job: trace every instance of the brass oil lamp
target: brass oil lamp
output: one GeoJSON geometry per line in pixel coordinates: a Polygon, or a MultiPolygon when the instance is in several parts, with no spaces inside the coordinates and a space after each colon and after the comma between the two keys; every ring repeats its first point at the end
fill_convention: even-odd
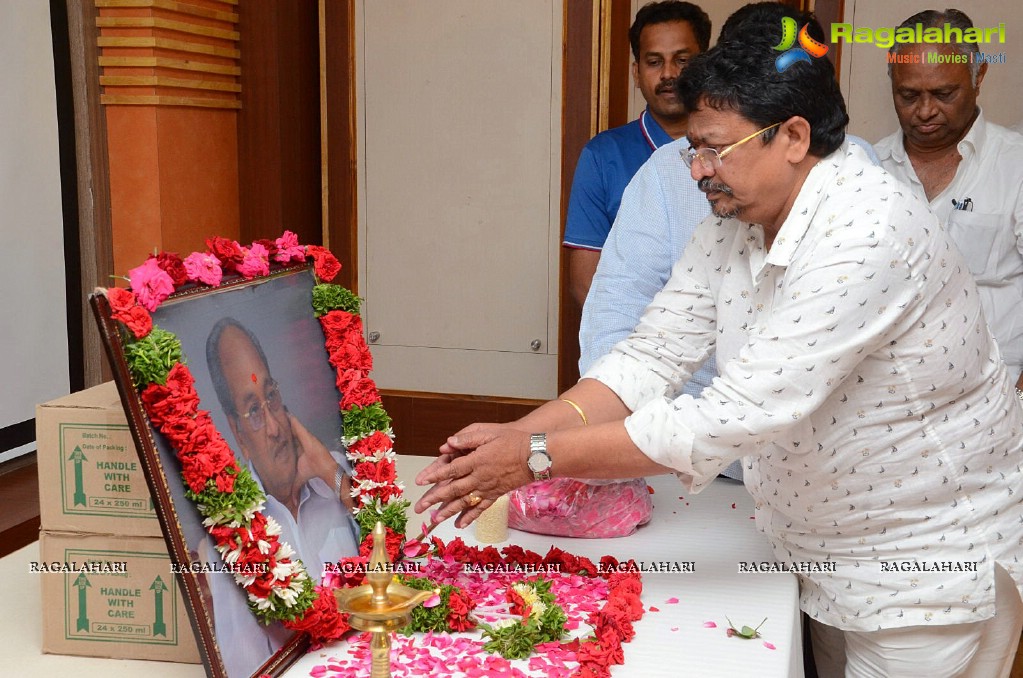
{"type": "Polygon", "coordinates": [[[371,649],[372,665],[370,678],[390,678],[390,662],[391,632],[408,624],[412,610],[431,596],[439,594],[439,589],[423,591],[406,586],[394,580],[392,565],[388,558],[385,547],[386,533],[382,522],[377,522],[373,532],[374,543],[366,577],[368,583],[357,587],[334,590],[339,611],[349,614],[349,624],[355,629],[372,632],[371,649]]]}

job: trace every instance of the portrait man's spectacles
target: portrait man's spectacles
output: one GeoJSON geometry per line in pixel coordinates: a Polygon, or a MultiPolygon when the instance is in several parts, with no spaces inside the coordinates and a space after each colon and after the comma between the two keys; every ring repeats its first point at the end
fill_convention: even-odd
{"type": "Polygon", "coordinates": [[[781,124],[780,122],[759,130],[719,151],[713,148],[702,148],[698,150],[692,148],[680,150],[681,157],[687,168],[692,168],[695,159],[699,159],[704,169],[711,170],[717,170],[721,165],[724,157],[738,147],[781,124]]]}
{"type": "Polygon", "coordinates": [[[266,395],[265,400],[257,404],[251,405],[247,411],[238,415],[247,423],[248,427],[252,432],[256,432],[262,429],[266,423],[265,411],[269,411],[272,415],[280,412],[283,407],[282,399],[280,393],[279,386],[276,382],[272,382],[271,386],[266,395]]]}

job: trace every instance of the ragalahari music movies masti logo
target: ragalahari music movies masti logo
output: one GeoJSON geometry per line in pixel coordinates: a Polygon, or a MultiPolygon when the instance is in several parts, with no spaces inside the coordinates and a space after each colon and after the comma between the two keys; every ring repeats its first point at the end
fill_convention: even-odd
{"type": "Polygon", "coordinates": [[[782,17],[782,38],[780,43],[772,49],[783,52],[776,60],[776,68],[779,73],[784,71],[798,61],[810,62],[811,58],[819,58],[827,54],[829,47],[809,36],[808,31],[809,24],[804,24],[797,34],[797,21],[791,17],[782,17]],[[798,39],[799,47],[794,47],[798,39]]]}

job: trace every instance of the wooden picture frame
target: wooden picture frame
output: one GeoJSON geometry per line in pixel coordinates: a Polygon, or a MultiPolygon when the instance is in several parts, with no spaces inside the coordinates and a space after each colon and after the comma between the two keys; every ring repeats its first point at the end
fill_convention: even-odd
{"type": "MultiPolygon", "coordinates": [[[[153,325],[176,334],[200,399],[199,409],[208,410],[239,465],[247,465],[268,496],[264,512],[282,523],[281,539],[294,547],[314,582],[322,575],[323,565],[358,554],[359,530],[354,521],[329,521],[330,527],[317,532],[309,505],[331,513],[328,497],[351,519],[334,486],[300,468],[301,455],[313,454],[310,434],[322,443],[316,454],[328,453],[345,468],[335,369],[329,362],[323,333],[312,309],[312,289],[316,282],[312,264],[273,266],[269,275],[226,281],[217,287],[189,284],[165,299],[152,313],[153,325]],[[218,348],[206,346],[224,344],[222,363],[235,366],[223,369],[219,396],[209,360],[215,360],[218,348]],[[251,355],[254,347],[266,370],[237,366],[237,356],[251,355]],[[297,487],[302,506],[288,519],[291,498],[278,488],[297,487]],[[264,441],[285,441],[262,449],[253,441],[258,432],[264,441]],[[255,396],[238,387],[240,373],[248,391],[257,390],[255,396]]],[[[147,416],[126,357],[127,328],[116,319],[108,296],[96,293],[90,299],[137,448],[208,675],[216,678],[279,675],[309,648],[309,639],[276,623],[264,628],[248,608],[245,591],[225,572],[195,503],[185,496],[186,486],[175,451],[147,416]]]]}

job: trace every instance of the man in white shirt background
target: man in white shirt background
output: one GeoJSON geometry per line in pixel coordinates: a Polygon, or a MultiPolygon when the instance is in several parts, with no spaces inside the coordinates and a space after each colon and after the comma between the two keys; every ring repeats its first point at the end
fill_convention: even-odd
{"type": "MultiPolygon", "coordinates": [[[[963,42],[946,44],[894,44],[889,53],[900,58],[889,65],[893,102],[902,129],[875,144],[882,166],[926,201],[955,241],[977,281],[985,316],[1018,388],[1023,388],[1023,135],[987,121],[977,101],[989,65],[971,58],[979,51],[976,43],[963,42]],[[930,63],[932,53],[947,58],[941,63],[930,63]],[[967,57],[968,63],[950,62],[949,57],[967,57]]],[[[969,17],[957,9],[923,11],[906,19],[900,27],[922,24],[923,28],[950,26],[961,31],[974,27],[969,17]]]]}

